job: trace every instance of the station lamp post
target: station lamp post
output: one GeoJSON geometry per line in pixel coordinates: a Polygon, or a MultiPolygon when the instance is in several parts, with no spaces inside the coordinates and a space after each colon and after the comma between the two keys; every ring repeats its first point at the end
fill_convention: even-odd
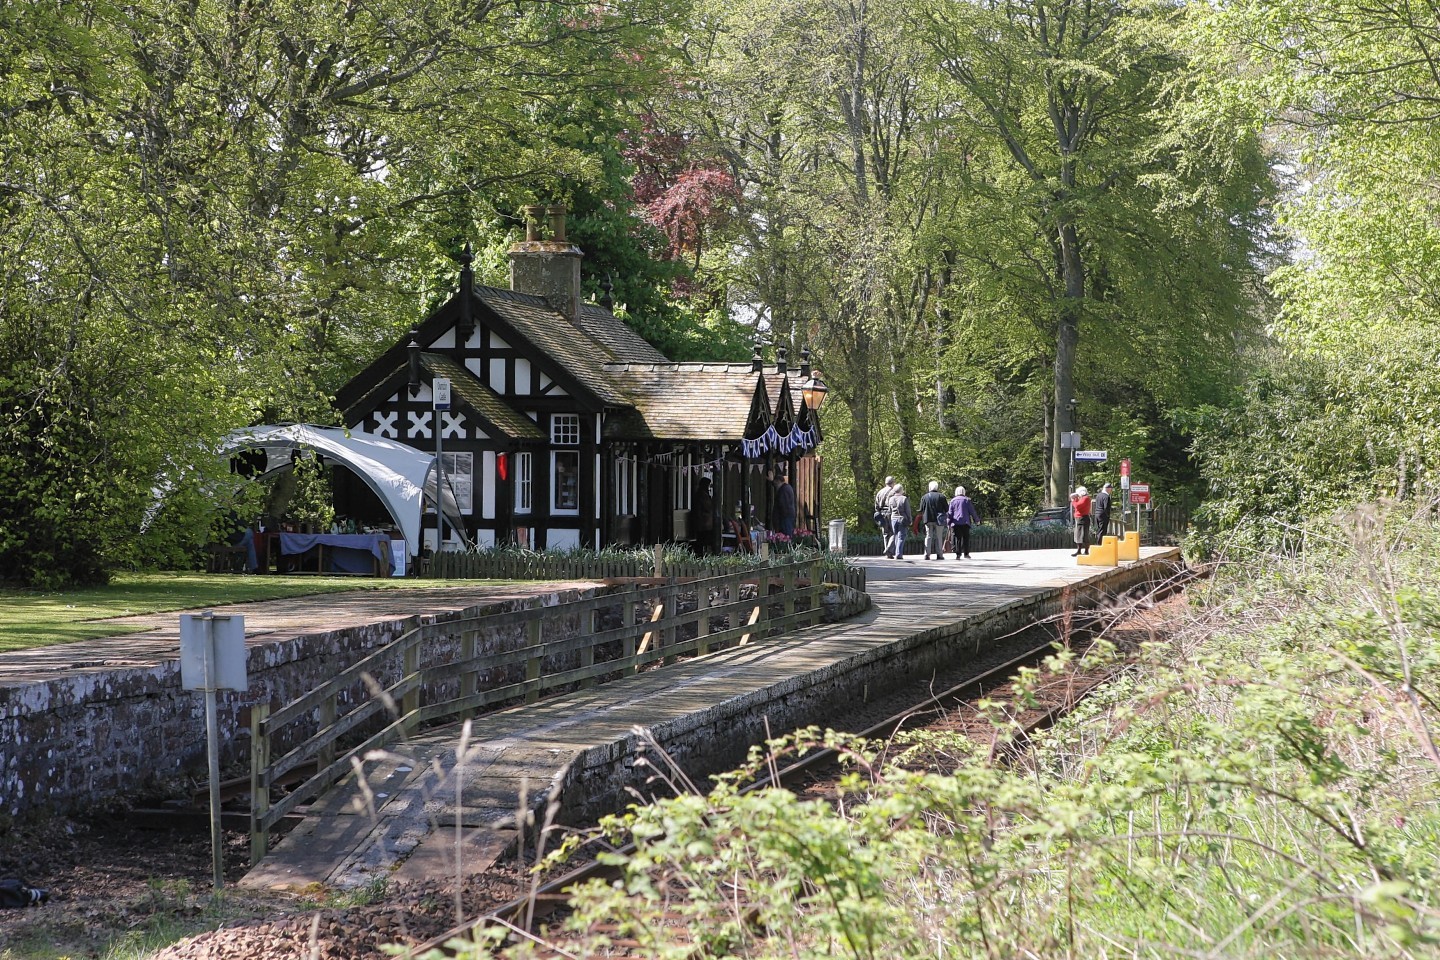
{"type": "Polygon", "coordinates": [[[829,390],[820,378],[812,374],[809,378],[802,383],[801,390],[803,399],[807,407],[814,413],[818,412],[829,390]]]}

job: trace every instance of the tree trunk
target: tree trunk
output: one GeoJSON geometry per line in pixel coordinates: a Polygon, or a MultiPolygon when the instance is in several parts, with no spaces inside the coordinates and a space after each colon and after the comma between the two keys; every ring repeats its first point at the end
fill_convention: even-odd
{"type": "Polygon", "coordinates": [[[1072,401],[1074,397],[1074,367],[1078,343],[1078,328],[1085,292],[1085,273],[1080,251],[1079,230],[1069,216],[1062,218],[1058,231],[1065,296],[1058,309],[1056,351],[1054,371],[1054,416],[1055,428],[1051,447],[1049,501],[1051,507],[1063,504],[1068,496],[1068,453],[1061,444],[1064,434],[1074,430],[1072,401]]]}

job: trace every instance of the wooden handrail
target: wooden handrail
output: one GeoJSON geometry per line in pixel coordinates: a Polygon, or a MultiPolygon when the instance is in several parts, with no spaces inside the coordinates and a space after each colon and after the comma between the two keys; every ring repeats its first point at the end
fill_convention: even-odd
{"type": "Polygon", "coordinates": [[[352,770],[354,758],[406,736],[420,725],[469,715],[475,711],[519,699],[534,700],[547,691],[621,675],[682,656],[704,654],[778,630],[785,631],[820,621],[823,593],[836,585],[826,580],[817,559],[776,567],[744,570],[698,580],[651,582],[636,589],[547,606],[537,603],[512,611],[474,615],[418,625],[278,710],[254,710],[252,722],[252,862],[268,848],[268,831],[286,815],[352,770]],[[479,637],[494,627],[525,628],[524,644],[513,649],[480,654],[479,637]],[[320,728],[272,761],[272,744],[282,729],[316,715],[320,728]],[[281,776],[312,760],[318,771],[272,806],[268,790],[281,776]],[[482,690],[477,679],[481,671],[520,667],[524,669],[524,680],[506,680],[482,690]],[[445,639],[459,651],[431,664],[420,661],[428,643],[445,639]],[[458,696],[426,703],[425,692],[444,682],[458,682],[458,696]],[[341,748],[342,739],[387,715],[392,719],[357,742],[341,748]],[[545,673],[547,658],[578,655],[581,665],[545,673]],[[593,629],[600,611],[619,609],[618,627],[593,629]],[[562,623],[578,617],[580,635],[552,636],[562,623]],[[367,690],[340,713],[340,700],[359,684],[367,690]],[[694,593],[694,607],[681,611],[680,597],[694,593]],[[636,609],[649,603],[654,614],[636,617],[636,609]],[[601,648],[618,645],[618,654],[600,653],[601,648]],[[754,597],[740,597],[746,586],[754,588],[754,597]],[[781,613],[772,618],[769,607],[778,603],[781,613]]]}

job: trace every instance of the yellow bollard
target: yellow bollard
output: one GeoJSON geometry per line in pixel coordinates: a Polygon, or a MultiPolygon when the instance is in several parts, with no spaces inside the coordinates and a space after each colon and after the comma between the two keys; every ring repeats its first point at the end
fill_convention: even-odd
{"type": "Polygon", "coordinates": [[[1122,561],[1139,561],[1140,535],[1138,531],[1130,531],[1125,534],[1124,538],[1118,545],[1117,558],[1122,561]]]}
{"type": "Polygon", "coordinates": [[[1105,536],[1100,544],[1090,548],[1089,553],[1078,557],[1077,561],[1079,565],[1095,565],[1114,566],[1118,565],[1117,552],[1117,539],[1112,536],[1105,536]]]}

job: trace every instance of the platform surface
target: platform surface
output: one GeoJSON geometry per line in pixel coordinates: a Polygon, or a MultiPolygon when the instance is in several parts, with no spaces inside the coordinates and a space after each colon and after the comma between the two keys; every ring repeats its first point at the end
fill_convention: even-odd
{"type": "MultiPolygon", "coordinates": [[[[873,609],[857,617],[693,659],[589,689],[488,715],[472,722],[468,741],[456,726],[429,731],[388,750],[309,807],[305,822],[287,835],[241,883],[252,888],[301,889],[315,884],[347,888],[362,886],[398,870],[399,876],[469,873],[482,871],[516,831],[516,822],[582,753],[611,744],[620,750],[635,730],[685,718],[736,698],[762,696],[785,687],[787,679],[831,669],[866,653],[1065,586],[1105,580],[1118,568],[1082,566],[1064,549],[976,554],[970,560],[864,559],[873,609]]],[[[1143,547],[1140,564],[1179,559],[1177,549],[1143,547]]]]}

